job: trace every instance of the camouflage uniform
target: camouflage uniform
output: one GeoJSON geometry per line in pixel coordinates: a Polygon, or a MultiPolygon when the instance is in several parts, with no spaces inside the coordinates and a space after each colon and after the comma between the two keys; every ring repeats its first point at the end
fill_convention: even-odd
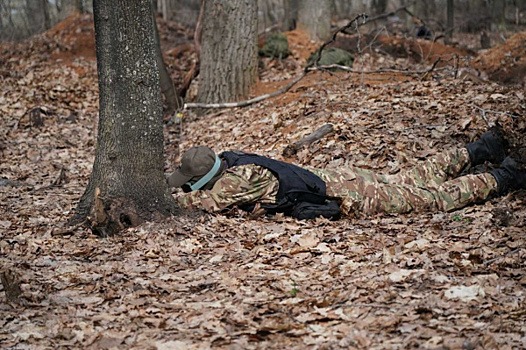
{"type": "MultiPolygon", "coordinates": [[[[316,174],[326,182],[328,195],[342,198],[342,213],[349,215],[358,212],[366,214],[387,213],[405,213],[413,211],[450,211],[487,198],[497,189],[496,179],[489,173],[457,177],[470,163],[467,150],[463,148],[442,153],[418,166],[394,175],[377,174],[369,170],[353,167],[335,170],[306,168],[316,174]]],[[[256,202],[265,203],[275,203],[279,180],[268,170],[257,165],[244,165],[231,168],[217,181],[211,190],[190,192],[178,197],[178,203],[185,208],[199,208],[211,212],[218,212],[230,206],[256,202]]]]}

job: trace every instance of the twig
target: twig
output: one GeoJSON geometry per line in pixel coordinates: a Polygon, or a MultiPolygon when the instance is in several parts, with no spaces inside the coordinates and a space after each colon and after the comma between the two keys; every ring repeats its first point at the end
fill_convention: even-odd
{"type": "Polygon", "coordinates": [[[374,308],[384,308],[389,309],[394,307],[398,307],[400,306],[395,306],[391,304],[368,303],[367,303],[344,303],[346,304],[342,304],[342,306],[347,307],[355,307],[374,308]]]}
{"type": "Polygon", "coordinates": [[[507,112],[504,112],[489,110],[479,107],[473,104],[471,104],[471,106],[481,111],[480,112],[481,117],[489,128],[491,125],[486,115],[487,113],[491,113],[496,114],[508,116],[512,118],[516,117],[514,115],[507,112]]]}
{"type": "Polygon", "coordinates": [[[367,70],[369,71],[361,70],[357,70],[350,67],[335,64],[319,66],[315,67],[309,67],[308,71],[322,70],[335,69],[340,69],[352,73],[366,74],[383,73],[388,73],[388,72],[392,73],[413,74],[427,74],[435,70],[436,66],[441,59],[437,59],[429,69],[423,70],[413,70],[391,69],[383,68],[375,70],[367,70]]]}
{"type": "Polygon", "coordinates": [[[486,113],[490,113],[504,115],[512,117],[516,117],[512,114],[507,112],[503,112],[491,110],[488,110],[480,107],[473,104],[472,105],[472,106],[482,111],[485,111],[486,113]]]}
{"type": "Polygon", "coordinates": [[[51,233],[51,236],[64,236],[72,234],[75,231],[82,226],[86,224],[87,224],[87,219],[85,219],[80,222],[72,226],[66,227],[68,228],[63,228],[55,233],[54,228],[51,233]]]}
{"type": "Polygon", "coordinates": [[[66,178],[65,169],[61,166],[60,171],[59,169],[59,174],[55,180],[51,183],[49,185],[41,186],[43,187],[33,189],[31,192],[36,192],[53,188],[60,187],[66,178]]]}
{"type": "Polygon", "coordinates": [[[414,16],[407,8],[408,7],[407,5],[398,8],[390,12],[384,13],[367,19],[366,23],[372,22],[392,16],[401,11],[403,11],[409,14],[410,16],[418,18],[419,17],[414,16]]]}
{"type": "Polygon", "coordinates": [[[510,251],[509,251],[502,256],[498,256],[494,258],[489,260],[484,263],[485,267],[487,267],[496,261],[500,259],[516,253],[522,249],[522,247],[518,247],[514,249],[510,251]]]}
{"type": "Polygon", "coordinates": [[[343,32],[356,22],[357,24],[359,19],[363,19],[364,24],[368,16],[365,14],[360,14],[350,21],[350,22],[336,30],[328,41],[324,42],[316,52],[317,56],[315,60],[311,64],[306,66],[305,70],[307,71],[310,67],[314,66],[318,66],[319,62],[321,58],[323,49],[328,45],[336,40],[336,37],[338,33],[343,32]]]}
{"type": "Polygon", "coordinates": [[[274,97],[278,95],[286,92],[296,84],[302,79],[303,79],[308,72],[304,72],[282,88],[272,93],[261,95],[252,99],[247,100],[238,102],[222,103],[213,103],[209,104],[205,103],[186,103],[184,106],[185,109],[194,108],[225,108],[244,107],[264,100],[270,98],[274,97]]]}
{"type": "Polygon", "coordinates": [[[436,59],[432,66],[422,75],[421,80],[422,80],[430,73],[434,70],[437,65],[441,60],[440,57],[437,59],[436,59]]]}

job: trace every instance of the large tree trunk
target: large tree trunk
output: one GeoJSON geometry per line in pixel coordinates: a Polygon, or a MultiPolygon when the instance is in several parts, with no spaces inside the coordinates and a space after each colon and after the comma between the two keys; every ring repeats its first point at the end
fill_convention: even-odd
{"type": "Polygon", "coordinates": [[[201,55],[201,62],[197,100],[202,103],[215,103],[230,102],[247,98],[257,78],[257,1],[235,0],[209,0],[204,2],[204,10],[201,55]]]}
{"type": "Polygon", "coordinates": [[[94,0],[94,14],[97,60],[99,79],[99,122],[96,155],[89,184],[77,207],[77,212],[73,222],[85,219],[95,232],[102,235],[110,235],[126,227],[174,213],[176,205],[164,177],[162,110],[158,70],[155,52],[155,39],[150,0],[94,0]]]}

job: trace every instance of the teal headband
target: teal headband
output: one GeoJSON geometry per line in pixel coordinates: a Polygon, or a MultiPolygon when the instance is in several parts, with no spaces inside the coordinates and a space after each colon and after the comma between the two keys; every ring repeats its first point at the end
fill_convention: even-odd
{"type": "Polygon", "coordinates": [[[192,191],[201,189],[203,187],[216,175],[221,165],[221,161],[219,157],[215,154],[215,162],[213,166],[208,173],[207,173],[200,179],[194,184],[187,183],[192,191]]]}

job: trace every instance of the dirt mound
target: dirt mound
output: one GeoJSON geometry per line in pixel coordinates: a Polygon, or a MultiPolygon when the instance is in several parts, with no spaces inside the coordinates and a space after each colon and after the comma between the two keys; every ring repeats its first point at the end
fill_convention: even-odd
{"type": "Polygon", "coordinates": [[[60,59],[67,61],[73,60],[79,56],[90,59],[95,59],[95,45],[93,17],[90,15],[73,14],[46,32],[45,35],[55,39],[59,44],[59,49],[54,51],[51,58],[60,59]]]}
{"type": "Polygon", "coordinates": [[[432,63],[439,59],[444,65],[458,57],[468,57],[474,55],[474,53],[466,49],[459,48],[427,40],[388,35],[376,35],[373,33],[365,35],[344,36],[338,37],[333,45],[351,52],[357,53],[363,51],[374,49],[376,52],[383,53],[395,58],[406,58],[410,59],[414,62],[425,62],[432,63]]]}
{"type": "Polygon", "coordinates": [[[38,62],[46,65],[55,63],[62,64],[68,64],[79,58],[84,58],[90,60],[95,60],[95,46],[93,20],[92,15],[83,15],[78,13],[70,16],[42,34],[36,35],[27,40],[17,43],[0,43],[0,59],[4,59],[7,64],[6,67],[8,71],[10,65],[15,65],[21,61],[30,61],[34,63],[38,62]]]}
{"type": "Polygon", "coordinates": [[[301,30],[297,29],[284,33],[287,37],[289,44],[289,48],[295,58],[303,62],[307,60],[310,55],[314,52],[320,47],[322,43],[314,41],[310,39],[308,34],[301,30]]]}
{"type": "Polygon", "coordinates": [[[427,40],[382,35],[377,38],[382,48],[396,57],[409,58],[417,62],[427,61],[431,63],[439,60],[443,62],[451,62],[458,57],[466,57],[473,54],[468,50],[447,45],[427,40]]]}
{"type": "Polygon", "coordinates": [[[492,48],[480,54],[478,58],[473,63],[473,67],[486,73],[491,80],[506,84],[526,84],[526,32],[521,32],[515,34],[501,45],[492,48]]]}

